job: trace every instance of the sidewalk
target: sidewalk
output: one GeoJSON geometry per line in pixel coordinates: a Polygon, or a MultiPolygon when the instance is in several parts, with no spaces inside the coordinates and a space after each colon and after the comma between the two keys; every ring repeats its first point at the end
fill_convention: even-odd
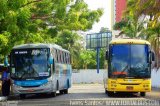
{"type": "Polygon", "coordinates": [[[0,96],[0,102],[5,101],[7,101],[8,97],[0,96]]]}
{"type": "Polygon", "coordinates": [[[147,92],[146,95],[146,97],[147,99],[160,100],[160,88],[152,87],[152,91],[151,92],[147,92]]]}
{"type": "Polygon", "coordinates": [[[159,92],[160,94],[160,88],[154,87],[152,87],[152,91],[155,92],[159,92]]]}

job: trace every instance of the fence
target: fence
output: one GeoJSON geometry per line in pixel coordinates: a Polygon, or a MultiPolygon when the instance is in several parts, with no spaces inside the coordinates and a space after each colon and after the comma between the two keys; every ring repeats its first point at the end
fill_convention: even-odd
{"type": "Polygon", "coordinates": [[[151,73],[152,83],[152,87],[155,87],[160,88],[160,70],[154,69],[153,69],[151,73]]]}
{"type": "Polygon", "coordinates": [[[73,72],[72,77],[72,82],[75,83],[103,83],[103,74],[105,70],[104,69],[100,69],[98,74],[96,69],[88,69],[86,70],[79,70],[79,71],[75,73],[76,72],[73,72]]]}
{"type": "MultiPolygon", "coordinates": [[[[105,69],[100,69],[99,74],[97,74],[97,70],[95,69],[89,69],[85,70],[80,70],[77,72],[73,72],[72,76],[72,80],[73,84],[76,83],[99,83],[103,84],[103,75],[105,71],[105,69]]],[[[152,87],[155,87],[160,88],[160,70],[156,71],[158,70],[154,69],[151,71],[152,87]]]]}

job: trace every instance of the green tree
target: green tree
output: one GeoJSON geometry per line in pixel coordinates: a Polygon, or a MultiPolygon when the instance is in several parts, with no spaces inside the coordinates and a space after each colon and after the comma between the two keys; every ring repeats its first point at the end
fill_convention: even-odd
{"type": "Polygon", "coordinates": [[[127,3],[127,9],[124,13],[124,15],[122,21],[119,22],[114,25],[114,29],[119,30],[121,30],[120,35],[123,34],[124,34],[129,37],[132,38],[141,38],[144,34],[144,30],[145,16],[143,19],[141,16],[141,19],[137,11],[137,8],[135,7],[137,3],[137,1],[133,0],[128,0],[127,3]],[[142,20],[139,20],[140,19],[142,20]]]}
{"type": "MultiPolygon", "coordinates": [[[[126,23],[131,23],[121,27],[123,33],[124,31],[124,33],[128,32],[127,36],[130,33],[132,33],[132,37],[136,35],[137,37],[136,32],[141,38],[146,39],[150,41],[156,53],[157,57],[157,67],[159,67],[159,42],[160,30],[159,32],[160,24],[159,18],[160,16],[160,11],[159,13],[160,6],[159,8],[160,1],[158,0],[128,0],[127,3],[127,9],[124,15],[124,20],[126,17],[130,17],[126,20],[126,23]],[[138,20],[143,16],[145,20],[145,21],[140,20],[140,25],[138,20]],[[145,24],[146,28],[143,28],[145,24]]],[[[120,23],[119,27],[121,25],[120,23]]],[[[116,26],[118,26],[117,24],[116,26]]]]}
{"type": "Polygon", "coordinates": [[[95,51],[87,50],[83,50],[80,54],[81,61],[82,67],[82,68],[86,69],[91,68],[91,69],[96,68],[96,52],[95,51]]]}
{"type": "Polygon", "coordinates": [[[61,32],[58,34],[56,40],[57,38],[56,44],[58,44],[62,46],[64,48],[70,51],[71,53],[71,62],[74,69],[79,68],[79,64],[78,64],[80,59],[80,55],[81,49],[84,47],[81,45],[81,41],[83,40],[81,36],[80,36],[76,33],[72,32],[68,30],[63,30],[65,31],[61,32]]]}
{"type": "Polygon", "coordinates": [[[110,28],[101,27],[100,32],[100,33],[105,32],[112,32],[108,29],[110,28]]]}
{"type": "MultiPolygon", "coordinates": [[[[88,69],[96,69],[97,67],[96,57],[97,59],[96,55],[97,57],[96,50],[84,50],[80,52],[80,57],[82,66],[79,68],[88,69]]],[[[100,60],[99,64],[99,68],[101,69],[104,69],[106,66],[105,58],[105,54],[106,48],[102,48],[101,50],[100,48],[99,62],[100,60]]]]}
{"type": "MultiPolygon", "coordinates": [[[[106,46],[105,48],[101,48],[100,51],[100,67],[101,69],[105,69],[107,66],[107,62],[105,58],[106,51],[108,48],[106,46]]],[[[108,28],[102,27],[100,31],[100,33],[107,32],[111,32],[108,28]]],[[[109,42],[109,41],[108,40],[108,42],[109,42]]],[[[108,44],[108,46],[109,46],[109,45],[108,44]]]]}
{"type": "MultiPolygon", "coordinates": [[[[71,31],[71,36],[73,31],[76,31],[81,30],[85,31],[92,28],[92,25],[96,22],[98,22],[100,17],[103,13],[103,9],[91,10],[88,9],[88,5],[82,0],[76,0],[75,3],[70,3],[73,1],[71,0],[10,0],[8,1],[4,0],[0,0],[0,8],[1,6],[0,13],[0,38],[3,44],[1,47],[0,51],[3,59],[3,56],[9,54],[11,48],[15,45],[26,43],[34,43],[47,42],[51,42],[53,43],[59,41],[59,38],[56,36],[59,36],[59,33],[64,33],[66,29],[67,30],[71,31]],[[68,6],[71,8],[67,11],[68,6]]],[[[61,37],[62,41],[64,41],[65,37],[61,37]]],[[[72,51],[76,51],[75,47],[74,50],[72,51]]],[[[68,48],[70,47],[65,47],[68,48]]]]}
{"type": "Polygon", "coordinates": [[[160,23],[159,19],[160,15],[160,10],[159,12],[160,6],[159,8],[160,1],[158,0],[138,0],[137,5],[137,10],[140,17],[140,15],[144,15],[148,17],[149,17],[149,19],[147,25],[146,33],[147,37],[146,38],[152,43],[152,47],[153,47],[157,57],[156,60],[157,58],[157,67],[158,69],[160,65],[159,64],[159,60],[160,56],[159,51],[159,46],[160,42],[159,41],[160,33],[159,29],[160,27],[160,23]]]}

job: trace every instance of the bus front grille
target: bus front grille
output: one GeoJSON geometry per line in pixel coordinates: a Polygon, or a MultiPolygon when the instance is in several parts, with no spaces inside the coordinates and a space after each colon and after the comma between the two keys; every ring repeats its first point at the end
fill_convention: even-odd
{"type": "Polygon", "coordinates": [[[119,83],[122,85],[139,85],[141,83],[119,83]]]}
{"type": "Polygon", "coordinates": [[[39,87],[40,85],[36,86],[21,86],[24,88],[28,88],[39,87]]]}

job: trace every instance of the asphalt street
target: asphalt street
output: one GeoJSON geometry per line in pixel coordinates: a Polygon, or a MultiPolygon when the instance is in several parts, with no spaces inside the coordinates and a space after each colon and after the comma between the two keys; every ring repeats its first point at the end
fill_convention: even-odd
{"type": "Polygon", "coordinates": [[[20,99],[18,95],[9,97],[8,100],[4,100],[0,102],[0,106],[102,106],[121,105],[131,105],[135,106],[139,105],[144,106],[148,105],[149,106],[151,105],[156,106],[160,105],[160,89],[156,88],[152,88],[152,92],[148,92],[145,97],[141,97],[138,93],[134,94],[118,93],[116,94],[112,97],[108,97],[107,94],[104,93],[104,89],[102,84],[75,84],[69,89],[69,93],[67,94],[59,94],[59,92],[57,92],[57,96],[55,97],[53,97],[49,94],[27,95],[28,96],[24,99],[20,99]]]}

